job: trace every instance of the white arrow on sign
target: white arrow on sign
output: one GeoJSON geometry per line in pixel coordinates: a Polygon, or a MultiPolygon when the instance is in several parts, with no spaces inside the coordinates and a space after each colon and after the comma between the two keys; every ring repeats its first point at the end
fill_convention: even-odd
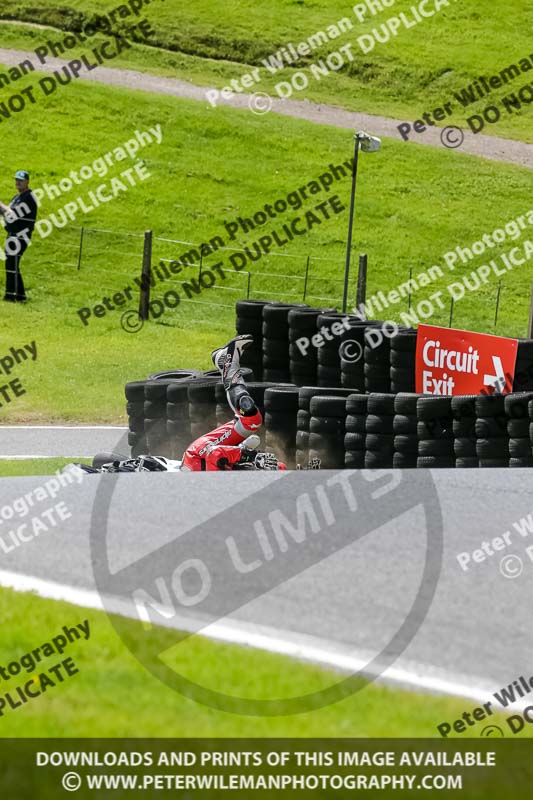
{"type": "Polygon", "coordinates": [[[502,361],[500,357],[496,356],[492,356],[492,358],[495,375],[484,375],[484,385],[494,387],[497,392],[502,392],[506,384],[506,377],[504,373],[502,361]]]}

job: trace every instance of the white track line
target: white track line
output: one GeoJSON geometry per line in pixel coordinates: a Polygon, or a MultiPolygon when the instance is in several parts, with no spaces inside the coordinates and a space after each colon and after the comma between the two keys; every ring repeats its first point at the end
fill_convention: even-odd
{"type": "MultiPolygon", "coordinates": [[[[265,626],[257,626],[250,623],[231,621],[211,623],[202,628],[200,635],[230,644],[242,645],[283,655],[353,674],[364,669],[369,660],[361,658],[352,651],[342,652],[337,644],[320,638],[265,626]]],[[[118,597],[105,596],[105,604],[97,591],[78,588],[26,575],[0,570],[0,586],[22,592],[32,592],[44,598],[67,602],[82,607],[107,611],[129,618],[139,620],[132,612],[130,604],[118,597]]],[[[395,685],[412,690],[465,698],[481,704],[491,698],[493,689],[471,685],[464,679],[443,679],[433,676],[427,676],[428,668],[420,664],[417,669],[409,670],[390,667],[378,678],[377,682],[395,685]]],[[[176,618],[161,626],[197,632],[197,626],[192,626],[190,618],[176,618]]],[[[515,710],[520,711],[526,704],[525,699],[523,704],[509,705],[505,711],[515,710]]]]}

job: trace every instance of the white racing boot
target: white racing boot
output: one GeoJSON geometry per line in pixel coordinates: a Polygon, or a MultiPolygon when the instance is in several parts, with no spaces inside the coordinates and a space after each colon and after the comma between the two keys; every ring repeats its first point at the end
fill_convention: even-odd
{"type": "Polygon", "coordinates": [[[240,358],[243,351],[246,347],[252,344],[254,338],[250,335],[238,335],[225,346],[212,352],[212,358],[214,366],[221,372],[224,387],[227,391],[234,384],[242,381],[242,377],[240,374],[240,358]]]}

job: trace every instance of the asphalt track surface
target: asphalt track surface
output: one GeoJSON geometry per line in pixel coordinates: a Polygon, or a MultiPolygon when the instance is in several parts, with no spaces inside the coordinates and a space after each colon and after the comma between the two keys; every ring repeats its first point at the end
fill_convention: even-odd
{"type": "Polygon", "coordinates": [[[125,453],[129,453],[126,437],[128,427],[120,426],[26,426],[9,425],[0,427],[0,458],[50,458],[54,457],[75,458],[90,458],[98,452],[112,450],[116,447],[123,447],[125,453]]]}
{"type": "MultiPolygon", "coordinates": [[[[92,592],[121,603],[135,614],[134,591],[162,599],[161,585],[174,590],[173,576],[179,568],[183,597],[200,596],[206,585],[195,570],[181,571],[184,563],[203,563],[210,580],[209,589],[194,606],[186,606],[172,593],[165,625],[192,632],[222,623],[266,636],[311,645],[325,653],[356,658],[380,673],[387,667],[408,674],[407,685],[445,682],[447,690],[482,700],[519,676],[533,674],[530,641],[533,590],[533,556],[526,549],[533,541],[533,533],[522,536],[512,525],[533,512],[531,470],[422,470],[366,473],[325,471],[273,474],[222,474],[89,476],[64,488],[54,500],[37,505],[40,511],[63,499],[72,514],[70,519],[0,556],[0,584],[9,585],[13,576],[29,576],[29,586],[40,580],[92,592]],[[509,531],[510,544],[479,563],[471,560],[468,571],[461,569],[456,555],[474,550],[509,531]],[[261,529],[271,547],[268,558],[258,539],[261,529]],[[413,606],[414,611],[403,637],[399,632],[413,606]],[[442,565],[439,541],[442,517],[442,565]],[[421,581],[425,563],[428,580],[421,581]]],[[[0,509],[43,483],[42,477],[0,479],[0,509]]],[[[4,539],[15,523],[2,519],[0,534],[4,539]]],[[[151,609],[151,619],[160,623],[161,610],[151,609]]]]}

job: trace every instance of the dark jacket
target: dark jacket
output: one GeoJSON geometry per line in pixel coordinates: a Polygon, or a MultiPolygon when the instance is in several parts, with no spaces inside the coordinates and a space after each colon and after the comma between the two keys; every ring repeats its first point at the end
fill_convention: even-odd
{"type": "Polygon", "coordinates": [[[11,215],[7,212],[5,220],[5,226],[6,230],[9,235],[16,235],[27,228],[28,238],[30,238],[34,228],[37,216],[37,201],[30,188],[27,190],[15,196],[10,203],[10,208],[14,209],[16,215],[16,219],[9,219],[11,215]]]}

